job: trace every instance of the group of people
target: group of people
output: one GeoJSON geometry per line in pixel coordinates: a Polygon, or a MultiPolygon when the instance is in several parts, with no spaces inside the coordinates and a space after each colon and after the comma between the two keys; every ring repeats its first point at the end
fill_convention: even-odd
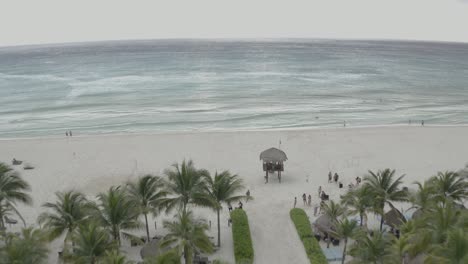
{"type": "Polygon", "coordinates": [[[72,137],[72,131],[70,130],[71,131],[66,131],[66,135],[68,138],[68,136],[72,137]]]}
{"type": "MultiPolygon", "coordinates": [[[[238,205],[239,206],[235,208],[237,209],[243,209],[243,204],[239,199],[238,205]]],[[[228,209],[230,213],[233,209],[232,205],[230,204],[232,203],[228,203],[228,209]]]]}
{"type": "MultiPolygon", "coordinates": [[[[424,120],[421,120],[421,126],[424,126],[424,122],[425,124],[424,120]]],[[[410,126],[412,124],[412,120],[410,118],[409,123],[410,126]]]]}
{"type": "Polygon", "coordinates": [[[356,180],[356,184],[355,185],[351,182],[348,186],[351,190],[352,189],[356,186],[359,186],[362,181],[362,179],[358,176],[354,179],[356,180]]]}

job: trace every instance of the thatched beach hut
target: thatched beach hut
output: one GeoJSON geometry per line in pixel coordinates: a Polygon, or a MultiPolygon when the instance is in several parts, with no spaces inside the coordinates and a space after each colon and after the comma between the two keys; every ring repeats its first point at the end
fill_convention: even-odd
{"type": "Polygon", "coordinates": [[[274,173],[275,171],[279,174],[278,175],[279,182],[281,182],[281,172],[284,171],[284,166],[283,162],[287,160],[287,157],[284,151],[281,150],[276,148],[270,148],[260,153],[260,158],[263,162],[263,169],[266,173],[265,178],[267,184],[268,180],[269,173],[274,173]]]}
{"type": "Polygon", "coordinates": [[[387,212],[384,216],[384,223],[389,226],[397,230],[399,230],[399,228],[402,224],[407,222],[406,218],[405,217],[400,211],[395,208],[392,208],[391,210],[387,212]]]}
{"type": "Polygon", "coordinates": [[[330,217],[324,214],[320,215],[313,224],[315,230],[323,234],[332,232],[332,231],[336,230],[336,228],[333,222],[330,217]]]}

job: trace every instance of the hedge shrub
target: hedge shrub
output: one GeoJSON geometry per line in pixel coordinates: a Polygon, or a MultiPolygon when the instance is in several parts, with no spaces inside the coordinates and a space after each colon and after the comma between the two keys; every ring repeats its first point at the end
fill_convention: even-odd
{"type": "Polygon", "coordinates": [[[237,264],[249,264],[253,263],[254,257],[254,252],[251,237],[249,225],[247,216],[244,210],[240,209],[236,209],[231,212],[231,214],[233,239],[235,259],[237,264]]]}
{"type": "Polygon", "coordinates": [[[312,231],[310,222],[307,215],[303,209],[295,208],[290,211],[290,216],[295,226],[300,238],[303,243],[307,255],[309,259],[311,264],[324,264],[328,263],[325,256],[322,251],[320,246],[318,242],[314,236],[312,231]]]}

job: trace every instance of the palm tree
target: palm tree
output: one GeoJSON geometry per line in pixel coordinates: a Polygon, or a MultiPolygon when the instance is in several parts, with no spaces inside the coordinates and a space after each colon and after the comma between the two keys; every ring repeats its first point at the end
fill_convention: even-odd
{"type": "Polygon", "coordinates": [[[380,231],[373,231],[373,235],[363,234],[356,237],[356,241],[350,248],[350,254],[354,259],[349,263],[370,263],[379,264],[384,262],[384,258],[388,255],[388,249],[390,245],[390,236],[380,231]]]}
{"type": "Polygon", "coordinates": [[[328,201],[330,202],[324,204],[322,209],[324,212],[324,214],[328,216],[335,224],[338,223],[339,218],[345,214],[346,213],[345,209],[347,209],[341,205],[342,204],[337,203],[332,200],[328,201]]]}
{"type": "Polygon", "coordinates": [[[468,181],[457,173],[452,171],[448,171],[444,173],[438,172],[437,176],[434,176],[431,180],[434,187],[437,192],[436,195],[439,201],[445,203],[446,199],[448,198],[454,201],[461,201],[464,199],[468,198],[468,181]]]}
{"type": "Polygon", "coordinates": [[[17,201],[28,205],[32,204],[32,199],[30,195],[24,192],[26,191],[30,191],[30,185],[20,177],[20,175],[16,172],[9,166],[3,163],[0,163],[0,230],[5,229],[4,217],[11,212],[15,213],[22,220],[24,225],[27,226],[23,218],[15,206],[17,201]]]}
{"type": "Polygon", "coordinates": [[[229,171],[224,171],[219,174],[216,172],[213,178],[211,176],[207,177],[207,192],[211,198],[211,199],[215,201],[215,209],[217,213],[218,241],[218,247],[220,247],[220,211],[222,208],[222,202],[231,203],[247,197],[243,195],[236,195],[236,193],[244,188],[242,181],[237,175],[231,175],[229,171]]]}
{"type": "Polygon", "coordinates": [[[129,199],[125,192],[120,187],[111,187],[107,193],[100,193],[97,197],[99,201],[98,205],[94,206],[96,213],[96,217],[99,223],[101,223],[104,227],[109,229],[114,239],[120,246],[121,238],[121,229],[136,229],[141,227],[141,223],[138,221],[139,211],[139,207],[133,201],[129,199]]]}
{"type": "Polygon", "coordinates": [[[454,229],[449,232],[447,242],[442,245],[436,245],[432,251],[432,254],[429,255],[426,260],[427,263],[438,263],[463,264],[468,263],[468,237],[465,230],[458,228],[459,229],[454,229]]]}
{"type": "Polygon", "coordinates": [[[408,256],[410,246],[410,242],[408,238],[400,237],[399,239],[395,237],[391,237],[391,245],[389,248],[388,259],[389,260],[384,263],[391,264],[405,264],[407,263],[409,259],[409,254],[408,256]]]}
{"type": "Polygon", "coordinates": [[[53,212],[45,212],[39,215],[38,220],[39,224],[44,224],[44,226],[49,232],[49,239],[53,240],[65,233],[66,233],[64,241],[64,248],[65,248],[70,237],[75,229],[82,221],[86,219],[85,205],[87,202],[85,197],[82,193],[74,191],[69,191],[64,193],[58,192],[56,193],[57,201],[54,203],[46,203],[42,206],[51,210],[53,212]]]}
{"type": "Polygon", "coordinates": [[[131,261],[127,261],[125,256],[121,254],[118,250],[108,250],[106,251],[105,252],[105,256],[101,259],[99,263],[102,264],[132,264],[135,263],[131,261]]]}
{"type": "Polygon", "coordinates": [[[194,220],[191,212],[187,211],[181,210],[177,216],[177,220],[175,222],[167,221],[164,222],[164,227],[168,229],[168,234],[163,239],[161,243],[161,248],[175,244],[179,248],[179,252],[183,252],[185,263],[190,264],[192,263],[193,256],[196,251],[211,253],[213,252],[213,246],[206,233],[208,226],[199,220],[198,221],[194,220]]]}
{"type": "Polygon", "coordinates": [[[444,206],[442,205],[438,205],[433,209],[427,212],[422,218],[419,224],[420,226],[419,231],[422,233],[418,234],[422,237],[428,236],[431,242],[437,244],[441,244],[447,241],[448,234],[452,227],[457,225],[459,223],[460,213],[456,209],[452,203],[448,203],[444,206]]]}
{"type": "Polygon", "coordinates": [[[166,208],[166,212],[168,212],[178,205],[185,213],[187,210],[187,205],[190,203],[198,205],[212,207],[217,206],[206,193],[206,177],[209,173],[205,170],[199,170],[195,168],[193,163],[190,159],[187,163],[184,159],[181,165],[177,164],[173,164],[173,170],[165,170],[165,175],[168,177],[167,188],[172,197],[163,198],[161,204],[166,208]]]}
{"type": "Polygon", "coordinates": [[[74,247],[72,255],[72,259],[74,260],[74,263],[89,263],[91,264],[98,263],[98,260],[104,258],[107,251],[111,251],[116,249],[117,247],[116,243],[110,237],[108,231],[100,227],[94,222],[89,222],[89,223],[80,225],[73,234],[74,247]]]}
{"type": "MultiPolygon", "coordinates": [[[[338,223],[338,219],[345,214],[345,208],[340,205],[341,204],[336,203],[332,200],[331,199],[328,203],[324,203],[322,210],[324,211],[324,215],[328,216],[329,218],[332,222],[335,227],[338,223]]],[[[329,248],[331,240],[330,238],[330,234],[329,233],[329,237],[327,240],[327,248],[329,248]]]]}
{"type": "Polygon", "coordinates": [[[341,219],[343,220],[339,220],[336,226],[336,231],[333,232],[333,235],[339,238],[344,240],[344,245],[342,257],[342,264],[346,263],[345,262],[346,253],[348,241],[348,239],[354,237],[357,233],[359,230],[357,223],[357,221],[353,220],[350,221],[346,218],[341,219]]]}
{"type": "Polygon", "coordinates": [[[381,231],[383,227],[384,217],[384,209],[386,203],[393,208],[394,208],[392,201],[408,201],[408,196],[407,191],[399,189],[402,182],[403,175],[399,177],[393,182],[393,178],[396,170],[385,169],[384,171],[380,170],[376,173],[369,171],[370,175],[365,177],[365,187],[370,189],[374,196],[374,211],[381,215],[380,229],[381,231]]]}
{"type": "Polygon", "coordinates": [[[433,203],[435,192],[435,190],[434,186],[430,180],[429,180],[422,183],[418,182],[415,182],[418,188],[416,192],[415,193],[411,193],[409,198],[410,202],[414,205],[410,208],[415,208],[423,212],[433,207],[434,201],[433,203]]]}
{"type": "Polygon", "coordinates": [[[165,252],[160,255],[159,256],[147,259],[144,260],[143,264],[181,264],[181,257],[177,250],[170,250],[166,252],[165,252]]]}
{"type": "Polygon", "coordinates": [[[148,221],[147,217],[149,213],[156,215],[158,208],[161,202],[163,197],[167,196],[167,191],[163,189],[164,184],[160,178],[155,176],[149,175],[140,178],[135,182],[129,182],[127,185],[127,189],[129,196],[130,201],[131,201],[138,206],[139,215],[143,214],[145,219],[146,230],[147,236],[147,242],[151,241],[150,240],[148,221]]]}
{"type": "Polygon", "coordinates": [[[348,191],[345,195],[341,197],[343,203],[346,207],[350,215],[359,215],[360,219],[360,226],[363,226],[364,218],[367,218],[366,211],[372,207],[372,193],[370,189],[365,187],[366,186],[361,186],[360,188],[353,190],[348,191]]]}
{"type": "Polygon", "coordinates": [[[48,247],[47,243],[46,234],[42,231],[38,229],[26,228],[22,230],[20,235],[10,233],[5,235],[4,243],[2,247],[0,247],[0,257],[1,263],[36,263],[40,264],[43,263],[47,263],[48,251],[48,247]]]}

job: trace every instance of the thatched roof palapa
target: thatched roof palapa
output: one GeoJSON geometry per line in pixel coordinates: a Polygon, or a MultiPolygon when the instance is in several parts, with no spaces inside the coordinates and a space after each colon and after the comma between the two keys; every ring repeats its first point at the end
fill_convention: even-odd
{"type": "Polygon", "coordinates": [[[399,228],[400,225],[407,222],[406,219],[402,213],[398,210],[396,208],[392,208],[391,210],[384,214],[384,223],[394,228],[399,228]]]}
{"type": "Polygon", "coordinates": [[[335,227],[331,219],[326,215],[324,214],[317,218],[313,225],[319,231],[323,233],[331,233],[329,232],[335,230],[335,227]]]}
{"type": "Polygon", "coordinates": [[[283,162],[287,160],[287,156],[286,156],[285,152],[279,149],[273,147],[261,152],[260,156],[260,160],[262,160],[265,162],[283,162]]]}

